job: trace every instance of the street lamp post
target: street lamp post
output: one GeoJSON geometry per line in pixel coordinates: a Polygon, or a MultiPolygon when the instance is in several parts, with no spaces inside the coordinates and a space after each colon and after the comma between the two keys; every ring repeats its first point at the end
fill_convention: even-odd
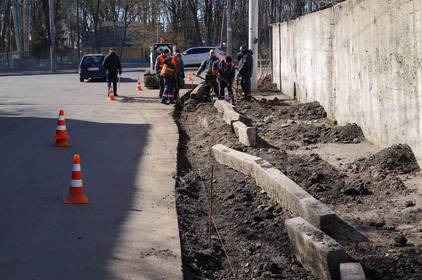
{"type": "Polygon", "coordinates": [[[249,47],[252,51],[254,55],[253,71],[252,80],[251,78],[252,88],[254,90],[256,90],[257,86],[257,82],[258,70],[257,72],[258,59],[259,55],[258,54],[258,18],[259,0],[249,0],[249,47]]]}
{"type": "Polygon", "coordinates": [[[228,56],[232,56],[233,52],[233,46],[232,27],[232,4],[233,4],[232,0],[227,0],[227,54],[228,56]]]}
{"type": "Polygon", "coordinates": [[[55,72],[56,71],[55,58],[55,34],[54,5],[54,0],[49,0],[49,14],[50,42],[50,66],[51,72],[55,72]]]}

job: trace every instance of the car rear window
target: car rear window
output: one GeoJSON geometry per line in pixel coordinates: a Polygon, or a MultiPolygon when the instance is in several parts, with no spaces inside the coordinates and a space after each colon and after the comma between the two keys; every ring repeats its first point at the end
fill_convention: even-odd
{"type": "Polygon", "coordinates": [[[88,56],[84,57],[82,64],[88,67],[97,67],[101,65],[104,59],[104,56],[88,56]]]}

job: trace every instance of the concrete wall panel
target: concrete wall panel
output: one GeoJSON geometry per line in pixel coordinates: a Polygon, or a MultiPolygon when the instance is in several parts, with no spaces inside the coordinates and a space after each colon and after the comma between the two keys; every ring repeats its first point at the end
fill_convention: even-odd
{"type": "MultiPolygon", "coordinates": [[[[422,145],[421,141],[422,125],[421,107],[422,103],[422,0],[350,0],[337,5],[333,8],[314,13],[280,25],[280,30],[273,30],[273,45],[281,46],[278,62],[281,79],[274,80],[286,95],[294,96],[295,92],[298,100],[303,102],[318,101],[325,107],[330,118],[336,119],[341,124],[355,122],[362,127],[366,137],[372,142],[384,146],[400,143],[408,143],[415,153],[419,162],[422,163],[422,145]]],[[[275,52],[273,59],[277,56],[275,52]]]]}

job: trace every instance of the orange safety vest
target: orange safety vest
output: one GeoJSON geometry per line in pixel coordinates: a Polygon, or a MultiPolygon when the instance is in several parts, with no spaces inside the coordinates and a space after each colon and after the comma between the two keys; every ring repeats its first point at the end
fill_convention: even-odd
{"type": "Polygon", "coordinates": [[[158,56],[159,62],[159,67],[160,71],[161,71],[163,67],[164,61],[166,58],[163,54],[162,54],[158,56]]]}
{"type": "Polygon", "coordinates": [[[173,57],[171,57],[171,60],[170,65],[164,63],[164,64],[161,71],[161,75],[164,76],[173,76],[175,75],[176,65],[176,59],[173,57]]]}

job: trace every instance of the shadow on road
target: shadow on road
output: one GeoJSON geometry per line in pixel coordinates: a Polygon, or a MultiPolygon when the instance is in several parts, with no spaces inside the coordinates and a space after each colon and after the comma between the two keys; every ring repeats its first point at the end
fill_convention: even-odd
{"type": "MultiPolygon", "coordinates": [[[[142,215],[142,205],[135,205],[134,198],[141,195],[139,185],[135,188],[144,148],[147,144],[150,125],[144,124],[130,124],[100,123],[76,120],[67,120],[71,147],[66,149],[59,149],[52,146],[57,119],[4,117],[0,118],[0,153],[3,164],[0,170],[1,183],[0,190],[2,201],[0,205],[0,274],[2,279],[63,279],[118,279],[126,273],[120,270],[118,275],[112,268],[112,263],[125,261],[119,247],[125,225],[129,216],[142,215]],[[68,191],[74,153],[81,154],[83,180],[85,191],[91,202],[87,205],[63,205],[62,198],[68,191]]],[[[143,271],[139,279],[149,279],[160,274],[159,267],[151,263],[149,271],[143,271]]],[[[129,263],[128,269],[136,268],[136,263],[129,263]]],[[[144,264],[149,260],[143,259],[144,264]]],[[[148,242],[147,238],[141,242],[148,242]]]]}

